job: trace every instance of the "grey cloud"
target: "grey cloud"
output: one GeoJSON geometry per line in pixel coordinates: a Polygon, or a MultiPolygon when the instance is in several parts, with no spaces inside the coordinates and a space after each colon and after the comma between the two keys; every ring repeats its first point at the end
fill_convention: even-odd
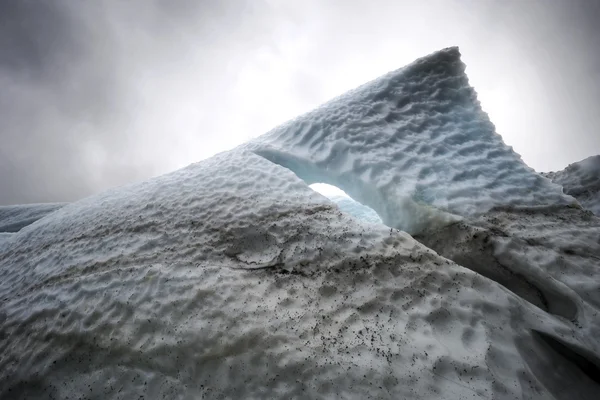
{"type": "Polygon", "coordinates": [[[600,16],[598,6],[586,0],[567,2],[552,0],[491,2],[487,1],[468,2],[453,0],[412,1],[310,0],[300,2],[216,0],[144,1],[1,1],[0,5],[0,204],[74,200],[104,189],[167,172],[234,146],[361,83],[448,45],[460,45],[472,84],[479,90],[481,101],[507,142],[523,155],[525,161],[538,170],[561,169],[569,163],[600,152],[599,116],[595,111],[600,98],[599,32],[595,22],[600,16]]]}
{"type": "MultiPolygon", "coordinates": [[[[160,106],[175,106],[179,99],[171,92],[173,87],[198,84],[196,96],[201,97],[202,82],[176,82],[181,72],[188,78],[193,75],[180,64],[186,62],[190,52],[199,52],[178,37],[187,35],[199,41],[217,41],[204,26],[198,9],[188,14],[179,9],[163,7],[164,2],[146,3],[145,8],[133,3],[31,2],[8,1],[0,13],[3,17],[2,45],[1,82],[2,146],[0,150],[0,203],[73,200],[104,188],[157,174],[172,166],[163,159],[177,140],[177,133],[168,131],[168,125],[160,120],[160,106]]],[[[204,8],[208,19],[223,10],[204,8]]],[[[191,61],[197,68],[202,69],[198,58],[191,61]]],[[[217,6],[219,2],[213,2],[205,7],[217,6]]],[[[210,55],[212,48],[207,48],[205,54],[210,55]]]]}

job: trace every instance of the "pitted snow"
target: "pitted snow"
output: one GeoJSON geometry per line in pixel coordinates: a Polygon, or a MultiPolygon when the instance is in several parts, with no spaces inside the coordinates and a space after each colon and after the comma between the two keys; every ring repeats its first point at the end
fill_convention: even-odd
{"type": "Polygon", "coordinates": [[[479,215],[498,205],[544,205],[573,203],[574,199],[562,194],[560,188],[544,179],[523,163],[519,155],[504,144],[487,115],[482,111],[474,89],[470,86],[457,48],[448,48],[381,77],[327,103],[319,108],[281,126],[249,143],[247,147],[268,159],[290,169],[309,183],[324,182],[339,187],[356,200],[374,209],[387,225],[414,233],[438,222],[447,222],[449,218],[434,215],[436,209],[463,216],[479,215]]]}
{"type": "MultiPolygon", "coordinates": [[[[532,329],[579,338],[581,333],[567,322],[541,311],[498,285],[435,254],[404,233],[380,225],[364,224],[343,214],[291,172],[251,153],[230,152],[154,180],[111,191],[67,206],[17,234],[0,255],[1,328],[0,395],[64,399],[75,394],[107,398],[250,398],[397,398],[482,397],[503,392],[507,397],[522,394],[524,381],[544,399],[548,394],[521,358],[520,346],[535,345],[532,329]]],[[[594,384],[584,382],[581,390],[586,394],[594,384]]]]}

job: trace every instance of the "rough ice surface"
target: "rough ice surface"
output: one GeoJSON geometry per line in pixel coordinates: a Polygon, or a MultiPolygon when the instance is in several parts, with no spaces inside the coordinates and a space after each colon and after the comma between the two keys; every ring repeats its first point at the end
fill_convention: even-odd
{"type": "Polygon", "coordinates": [[[449,216],[440,214],[439,210],[462,216],[478,215],[498,205],[513,205],[566,204],[574,202],[573,198],[563,195],[560,187],[549,182],[523,163],[519,155],[505,145],[487,116],[481,109],[474,90],[469,84],[458,48],[454,47],[440,51],[381,77],[327,103],[319,108],[281,126],[249,143],[248,148],[275,163],[289,168],[308,183],[323,182],[339,187],[354,199],[374,209],[386,225],[412,232],[417,232],[432,223],[448,221],[449,216]]]}
{"type": "Polygon", "coordinates": [[[586,208],[600,216],[600,155],[596,155],[570,165],[562,171],[545,173],[542,174],[551,179],[553,182],[562,186],[565,193],[574,197],[586,208]]]}
{"type": "Polygon", "coordinates": [[[26,226],[31,224],[49,214],[64,206],[67,203],[46,203],[42,204],[31,204],[7,206],[0,206],[0,233],[7,232],[16,232],[26,226]]]}
{"type": "MultiPolygon", "coordinates": [[[[464,158],[469,177],[453,181],[451,172],[459,166],[442,149],[458,157],[456,146],[438,143],[423,126],[438,124],[411,114],[406,118],[421,128],[409,134],[416,147],[441,145],[439,152],[412,153],[402,136],[378,147],[383,125],[376,115],[372,121],[361,111],[380,89],[384,100],[396,91],[388,81],[401,82],[415,70],[422,71],[416,84],[402,87],[415,99],[429,99],[427,84],[441,89],[438,95],[450,103],[431,115],[439,119],[450,112],[449,130],[460,136],[459,126],[480,125],[481,112],[461,114],[459,122],[443,85],[467,84],[461,71],[448,78],[442,71],[461,67],[455,48],[433,55],[339,99],[315,113],[320,116],[318,127],[302,131],[306,116],[250,144],[158,178],[111,190],[60,208],[16,232],[0,237],[0,398],[13,399],[213,399],[305,398],[310,399],[597,399],[600,388],[600,276],[600,220],[563,194],[560,187],[536,175],[490,131],[481,130],[482,154],[495,163],[487,148],[498,144],[496,172],[477,162],[476,153],[464,158]],[[406,232],[356,219],[307,186],[312,180],[329,181],[381,212],[387,210],[386,220],[419,229],[418,241],[406,232]],[[432,157],[432,168],[439,168],[443,157],[450,173],[425,171],[422,178],[438,191],[435,197],[416,197],[420,171],[426,169],[426,154],[432,157]],[[358,132],[347,128],[348,141],[334,128],[347,119],[359,123],[372,124],[374,137],[358,140],[358,132]],[[390,160],[395,142],[415,161],[390,160]],[[321,159],[327,147],[345,150],[327,164],[321,159]],[[402,203],[420,215],[412,219],[396,212],[402,203]],[[402,202],[392,195],[407,188],[402,202]],[[459,222],[439,212],[459,214],[459,222]],[[314,135],[323,139],[322,150],[314,135]]],[[[473,91],[456,86],[458,107],[469,108],[464,95],[473,91]]]]}

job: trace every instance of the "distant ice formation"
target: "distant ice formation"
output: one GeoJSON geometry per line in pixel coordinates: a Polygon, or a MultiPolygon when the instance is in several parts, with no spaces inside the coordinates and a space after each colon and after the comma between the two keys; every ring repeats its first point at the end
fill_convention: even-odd
{"type": "Polygon", "coordinates": [[[0,206],[0,233],[7,232],[9,233],[18,231],[28,225],[66,205],[66,203],[46,203],[44,204],[32,204],[8,206],[0,206]]]}
{"type": "Polygon", "coordinates": [[[480,109],[455,47],[436,53],[351,92],[243,146],[163,176],[108,191],[59,208],[14,233],[0,235],[0,399],[239,399],[515,399],[596,400],[600,391],[600,219],[582,209],[560,187],[533,172],[502,141],[480,109]],[[311,182],[330,182],[377,211],[387,225],[362,222],[307,186],[311,182]]]}
{"type": "Polygon", "coordinates": [[[557,172],[551,172],[542,174],[563,187],[565,193],[574,197],[586,208],[600,216],[600,155],[596,155],[575,163],[571,164],[564,170],[557,172]]]}

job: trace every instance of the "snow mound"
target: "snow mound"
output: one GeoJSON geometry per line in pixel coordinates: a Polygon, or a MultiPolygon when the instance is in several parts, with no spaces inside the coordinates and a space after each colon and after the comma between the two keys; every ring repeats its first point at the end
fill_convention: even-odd
{"type": "Polygon", "coordinates": [[[574,203],[574,199],[562,194],[560,187],[549,182],[523,163],[519,155],[505,145],[487,116],[481,109],[474,90],[469,84],[458,48],[453,47],[440,51],[381,77],[327,103],[319,108],[281,126],[249,143],[247,148],[279,165],[289,168],[308,183],[323,182],[339,187],[354,199],[374,209],[386,225],[413,233],[437,223],[450,220],[439,211],[463,216],[479,215],[498,205],[545,205],[574,203]]]}
{"type": "MultiPolygon", "coordinates": [[[[462,181],[451,173],[424,171],[427,152],[435,169],[448,162],[448,170],[458,169],[457,153],[441,154],[442,149],[458,150],[462,139],[441,145],[430,132],[442,132],[439,141],[448,141],[429,107],[428,84],[438,88],[448,110],[475,107],[460,71],[454,106],[444,85],[454,88],[455,79],[442,71],[462,68],[455,49],[449,49],[366,86],[314,113],[323,117],[308,135],[291,123],[264,138],[161,177],[111,190],[60,208],[19,231],[0,236],[0,399],[61,399],[87,397],[100,399],[293,398],[320,399],[442,398],[545,399],[596,399],[600,386],[598,265],[600,221],[589,212],[563,204],[574,201],[548,180],[533,173],[504,144],[497,148],[501,155],[488,155],[499,137],[483,129],[482,152],[495,170],[484,165],[462,181]],[[411,112],[412,123],[422,127],[396,139],[398,148],[363,111],[379,90],[383,104],[398,94],[390,82],[402,81],[404,93],[432,122],[411,112]],[[307,186],[313,177],[317,183],[328,177],[337,186],[388,211],[384,220],[421,229],[423,245],[406,232],[354,218],[307,186]],[[414,170],[393,155],[409,154],[409,140],[418,148],[429,142],[434,149],[414,157],[414,170]],[[420,198],[415,193],[421,174],[440,195],[420,198]],[[361,117],[377,134],[373,136],[342,121],[348,119],[358,125],[361,117]],[[450,220],[444,212],[460,214],[464,220],[442,226],[431,221],[450,220]],[[339,156],[320,163],[318,156],[338,148],[339,156]],[[499,201],[504,189],[506,207],[485,209],[499,201]],[[402,80],[424,70],[421,80],[402,80]],[[367,149],[361,157],[352,142],[367,149]],[[348,128],[346,138],[335,126],[348,128]],[[322,134],[323,148],[313,136],[322,134]]],[[[455,136],[482,123],[480,111],[469,110],[446,123],[455,136]]],[[[464,156],[465,168],[475,168],[478,152],[464,156]]],[[[305,128],[306,115],[296,123],[305,128]]]]}
{"type": "Polygon", "coordinates": [[[563,187],[565,193],[574,197],[586,208],[600,216],[600,154],[569,165],[564,171],[544,173],[542,174],[563,187]]]}
{"type": "MultiPolygon", "coordinates": [[[[38,222],[34,227],[17,232],[0,255],[1,332],[0,397],[65,399],[77,393],[106,398],[292,398],[415,398],[422,399],[487,397],[548,399],[553,393],[542,376],[555,368],[554,363],[567,361],[544,343],[559,343],[590,360],[599,348],[581,299],[564,296],[576,310],[576,315],[548,312],[481,275],[441,257],[405,233],[349,217],[288,170],[249,152],[233,151],[152,180],[105,193],[66,206],[38,222]]],[[[569,392],[592,399],[598,384],[575,369],[561,381],[579,384],[569,392]]]]}
{"type": "Polygon", "coordinates": [[[5,232],[16,232],[64,206],[67,203],[45,203],[43,204],[31,204],[7,206],[0,206],[0,233],[5,232]]]}

